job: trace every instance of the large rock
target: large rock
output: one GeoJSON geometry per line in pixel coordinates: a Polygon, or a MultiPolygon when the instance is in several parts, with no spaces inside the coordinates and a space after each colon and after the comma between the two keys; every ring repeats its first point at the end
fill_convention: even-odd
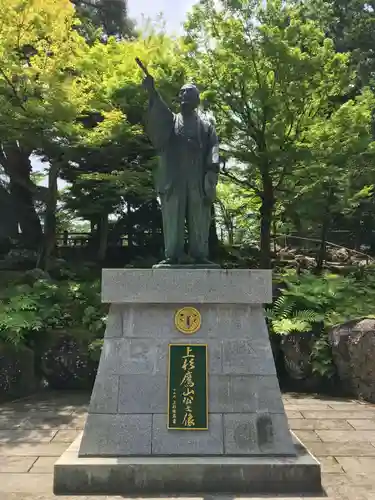
{"type": "Polygon", "coordinates": [[[375,403],[375,319],[365,319],[358,323],[349,341],[349,352],[352,370],[352,383],[356,396],[370,402],[375,403]]]}
{"type": "Polygon", "coordinates": [[[34,370],[34,354],[32,350],[24,346],[14,347],[13,345],[5,343],[0,343],[0,400],[10,399],[14,399],[32,394],[37,389],[37,383],[34,370]]]}
{"type": "Polygon", "coordinates": [[[375,319],[363,318],[352,320],[340,325],[335,326],[329,333],[333,356],[341,383],[349,392],[357,397],[371,402],[375,402],[375,319]]]}
{"type": "Polygon", "coordinates": [[[358,322],[360,320],[352,320],[334,327],[329,332],[329,338],[332,350],[333,359],[335,363],[340,381],[343,387],[346,387],[349,393],[354,394],[354,389],[352,383],[352,373],[348,346],[349,338],[351,335],[354,327],[358,322]]]}
{"type": "Polygon", "coordinates": [[[286,371],[289,376],[292,380],[301,380],[309,378],[312,371],[310,358],[314,340],[313,334],[309,332],[304,333],[292,333],[282,337],[281,345],[281,349],[284,355],[284,360],[286,371]]]}
{"type": "Polygon", "coordinates": [[[38,363],[41,374],[46,380],[50,389],[79,390],[91,389],[95,379],[98,363],[91,359],[89,351],[89,341],[85,332],[82,332],[82,339],[78,333],[74,335],[67,332],[57,333],[50,333],[48,337],[38,348],[39,359],[38,363]]]}
{"type": "MultiPolygon", "coordinates": [[[[317,339],[316,335],[312,332],[297,332],[288,334],[282,337],[280,348],[283,355],[283,363],[285,371],[284,376],[280,382],[285,390],[300,392],[313,392],[320,391],[324,389],[328,389],[327,382],[321,376],[314,374],[312,368],[311,355],[314,344],[317,339]]],[[[277,371],[281,376],[281,370],[277,371]]]]}

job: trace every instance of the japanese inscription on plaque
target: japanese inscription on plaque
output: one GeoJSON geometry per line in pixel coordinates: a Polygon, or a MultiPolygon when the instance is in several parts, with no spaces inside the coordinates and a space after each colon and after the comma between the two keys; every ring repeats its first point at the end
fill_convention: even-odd
{"type": "Polygon", "coordinates": [[[183,344],[169,344],[168,396],[168,429],[183,430],[208,430],[208,395],[207,372],[207,344],[201,344],[187,345],[183,344]]]}

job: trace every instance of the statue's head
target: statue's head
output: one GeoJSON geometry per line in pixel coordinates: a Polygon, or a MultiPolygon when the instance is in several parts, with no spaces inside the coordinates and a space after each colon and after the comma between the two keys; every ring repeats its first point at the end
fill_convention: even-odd
{"type": "Polygon", "coordinates": [[[192,84],[185,84],[180,90],[179,95],[178,95],[181,108],[181,112],[188,111],[186,112],[192,111],[197,108],[200,103],[200,96],[198,88],[192,84]]]}

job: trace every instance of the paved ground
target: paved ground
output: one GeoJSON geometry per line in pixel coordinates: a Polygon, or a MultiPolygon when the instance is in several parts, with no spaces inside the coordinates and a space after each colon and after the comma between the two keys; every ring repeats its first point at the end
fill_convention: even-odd
{"type": "MultiPolygon", "coordinates": [[[[52,478],[54,462],[69,445],[84,426],[88,395],[64,394],[59,393],[40,396],[0,406],[0,500],[70,500],[74,498],[78,500],[119,500],[124,497],[55,497],[52,493],[52,478]]],[[[333,500],[375,500],[375,406],[354,401],[295,396],[287,394],[284,398],[285,407],[289,418],[290,426],[309,449],[322,462],[323,482],[327,495],[333,500]]]]}

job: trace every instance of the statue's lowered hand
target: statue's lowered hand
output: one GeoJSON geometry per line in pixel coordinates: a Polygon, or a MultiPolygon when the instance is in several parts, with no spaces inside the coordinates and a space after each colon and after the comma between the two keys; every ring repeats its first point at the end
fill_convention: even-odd
{"type": "Polygon", "coordinates": [[[208,171],[205,176],[204,181],[204,191],[206,199],[209,203],[213,203],[215,201],[216,197],[216,188],[218,180],[218,175],[216,172],[212,171],[208,171]]]}

